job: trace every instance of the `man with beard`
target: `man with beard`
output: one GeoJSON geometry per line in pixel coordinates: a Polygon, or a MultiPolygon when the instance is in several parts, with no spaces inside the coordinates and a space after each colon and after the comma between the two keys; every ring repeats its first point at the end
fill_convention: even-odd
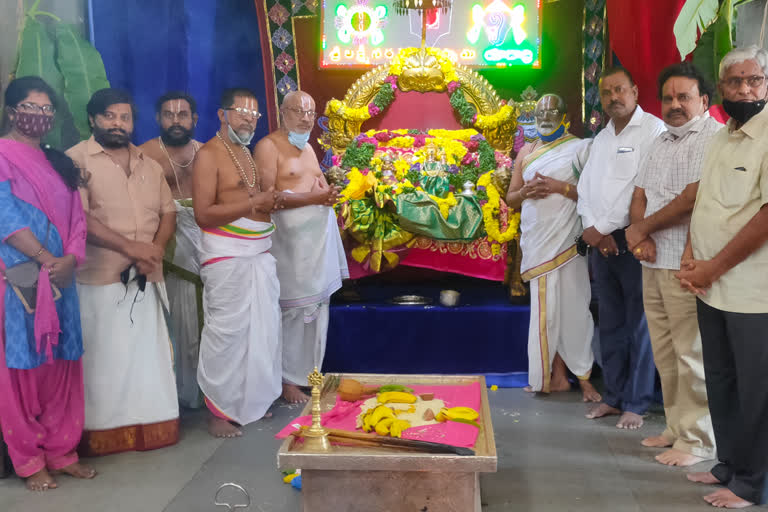
{"type": "Polygon", "coordinates": [[[643,416],[652,402],[655,370],[642,300],[642,276],[640,263],[627,250],[624,230],[630,223],[629,210],[636,174],[642,158],[648,154],[654,140],[664,129],[663,121],[645,112],[637,104],[638,89],[629,73],[621,68],[609,68],[602,73],[599,85],[601,104],[612,120],[594,139],[589,156],[579,180],[577,209],[584,228],[581,239],[593,248],[591,259],[593,274],[598,291],[600,350],[605,389],[602,403],[593,408],[586,416],[591,419],[609,415],[621,415],[616,427],[624,429],[638,429],[643,423],[643,416]]]}
{"type": "Polygon", "coordinates": [[[524,146],[517,156],[506,200],[510,207],[521,211],[521,232],[520,245],[522,252],[521,276],[531,287],[531,312],[528,347],[529,363],[529,385],[525,391],[546,393],[570,390],[566,367],[578,378],[584,401],[600,402],[601,397],[589,381],[594,359],[591,347],[594,323],[589,306],[591,296],[587,260],[578,254],[574,239],[582,230],[581,221],[576,211],[576,189],[577,177],[573,170],[572,161],[585,161],[591,141],[580,139],[568,133],[567,110],[565,102],[558,95],[546,94],[538,102],[534,111],[539,140],[524,146]]]}
{"type": "Polygon", "coordinates": [[[150,450],[178,442],[178,405],[172,366],[172,351],[164,313],[167,303],[162,271],[162,253],[175,228],[175,210],[171,193],[160,166],[131,143],[135,111],[132,98],[127,92],[115,89],[102,89],[93,94],[86,108],[94,135],[66,152],[83,172],[85,184],[81,192],[88,228],[86,258],[77,275],[85,353],[83,357],[85,392],[85,430],[80,452],[84,455],[100,455],[131,450],[150,450]]]}
{"type": "Polygon", "coordinates": [[[704,157],[712,136],[722,125],[707,114],[712,88],[690,61],[667,67],[659,76],[659,95],[667,131],[658,136],[636,179],[630,211],[631,225],[625,230],[628,247],[642,264],[643,298],[655,363],[660,374],[667,428],[659,435],[642,440],[644,447],[670,448],[655,457],[662,465],[689,466],[714,457],[715,446],[708,406],[695,297],[681,289],[674,275],[680,268],[680,260],[684,249],[704,157]]]}
{"type": "Polygon", "coordinates": [[[265,186],[274,186],[280,193],[284,209],[274,214],[273,219],[276,227],[272,252],[277,260],[277,271],[280,282],[280,306],[282,310],[283,360],[283,398],[289,402],[303,402],[309,398],[297,386],[306,385],[308,375],[316,367],[320,368],[324,357],[329,315],[329,297],[341,287],[342,279],[349,277],[346,260],[332,206],[336,201],[340,190],[327,184],[322,174],[314,149],[307,143],[316,113],[314,100],[306,92],[297,91],[286,94],[281,109],[281,128],[261,140],[253,151],[258,167],[263,173],[265,186]]]}
{"type": "Polygon", "coordinates": [[[269,415],[268,409],[281,392],[279,287],[274,258],[270,253],[274,228],[269,215],[276,205],[274,189],[266,187],[248,148],[260,115],[255,95],[249,89],[237,88],[223,92],[219,111],[220,129],[200,150],[194,165],[193,178],[194,213],[202,232],[200,258],[204,295],[205,323],[201,337],[198,371],[198,381],[211,414],[208,425],[209,433],[216,437],[233,437],[242,435],[236,425],[245,425],[269,415]]]}
{"type": "Polygon", "coordinates": [[[202,318],[202,283],[199,277],[200,270],[198,258],[201,233],[195,220],[191,197],[193,165],[200,143],[192,138],[198,118],[195,99],[182,92],[175,91],[164,94],[156,102],[156,119],[161,130],[161,135],[146,142],[139,149],[159,163],[164,171],[166,180],[173,194],[176,210],[176,226],[175,237],[168,245],[164,258],[164,266],[170,309],[169,327],[174,345],[177,388],[180,402],[184,407],[195,408],[202,406],[202,398],[198,388],[196,376],[199,354],[200,322],[202,318]]]}
{"type": "Polygon", "coordinates": [[[718,508],[742,508],[768,502],[768,349],[768,271],[768,151],[768,110],[764,109],[768,95],[768,52],[756,46],[732,49],[720,62],[718,86],[725,110],[731,117],[726,126],[711,137],[691,219],[689,241],[683,253],[678,278],[687,289],[697,295],[697,311],[703,349],[704,371],[710,410],[717,448],[718,463],[708,472],[689,474],[690,480],[707,484],[719,484],[725,487],[703,497],[708,502],[718,508]]]}

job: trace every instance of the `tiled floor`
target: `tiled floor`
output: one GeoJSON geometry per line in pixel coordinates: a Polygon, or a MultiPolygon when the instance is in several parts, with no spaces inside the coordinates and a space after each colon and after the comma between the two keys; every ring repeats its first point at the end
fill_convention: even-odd
{"type": "MultiPolygon", "coordinates": [[[[571,511],[630,512],[680,512],[713,510],[700,497],[711,488],[688,483],[682,469],[664,467],[652,461],[657,450],[644,448],[638,443],[643,436],[660,433],[664,418],[656,414],[650,415],[644,428],[633,433],[614,428],[615,418],[590,421],[583,418],[585,408],[576,392],[535,399],[517,388],[489,392],[499,459],[497,473],[484,475],[481,480],[484,511],[567,512],[571,511]]],[[[300,493],[282,482],[276,467],[276,452],[279,444],[273,434],[300,412],[299,407],[282,404],[274,407],[275,417],[247,426],[243,438],[223,441],[210,438],[205,431],[204,415],[200,412],[185,413],[182,422],[183,440],[174,447],[153,452],[125,454],[90,460],[100,474],[92,482],[60,477],[60,488],[43,494],[30,494],[16,477],[0,481],[0,512],[209,512],[226,509],[213,506],[213,495],[220,484],[237,481],[247,489],[253,500],[250,510],[256,512],[301,511],[300,493]]]]}

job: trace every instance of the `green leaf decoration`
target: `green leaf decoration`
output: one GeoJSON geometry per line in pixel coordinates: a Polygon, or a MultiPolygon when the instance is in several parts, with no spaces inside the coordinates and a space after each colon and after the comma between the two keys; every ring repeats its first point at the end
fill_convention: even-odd
{"type": "MultiPolygon", "coordinates": [[[[731,1],[727,0],[723,5],[721,9],[721,13],[714,22],[705,31],[701,36],[693,53],[693,62],[702,72],[711,83],[717,83],[718,79],[720,60],[733,48],[733,44],[731,36],[731,26],[729,22],[731,15],[732,8],[731,1]]],[[[719,102],[719,98],[711,98],[713,103],[719,102]]]]}
{"type": "Polygon", "coordinates": [[[90,135],[90,128],[85,107],[93,93],[100,89],[110,87],[101,57],[97,50],[79,34],[76,28],[67,24],[57,24],[55,32],[57,51],[56,63],[63,77],[63,84],[64,96],[68,104],[81,138],[86,140],[90,135]]]}
{"type": "Polygon", "coordinates": [[[682,60],[695,49],[697,40],[699,33],[703,34],[705,30],[713,21],[717,15],[719,4],[718,0],[687,0],[683,6],[674,25],[673,31],[682,60]]]}

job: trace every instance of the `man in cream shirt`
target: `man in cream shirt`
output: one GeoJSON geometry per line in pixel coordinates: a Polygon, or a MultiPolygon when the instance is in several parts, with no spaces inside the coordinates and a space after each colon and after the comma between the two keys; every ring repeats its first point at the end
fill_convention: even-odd
{"type": "Polygon", "coordinates": [[[703,497],[707,502],[718,508],[741,508],[768,502],[768,341],[768,241],[768,112],[764,109],[767,95],[768,52],[755,46],[733,49],[721,60],[718,87],[723,98],[723,107],[731,117],[727,125],[713,136],[704,165],[691,221],[690,238],[681,261],[681,271],[677,274],[683,286],[698,295],[697,310],[702,341],[705,379],[719,462],[708,472],[688,474],[690,480],[707,484],[721,484],[725,487],[703,497]]]}

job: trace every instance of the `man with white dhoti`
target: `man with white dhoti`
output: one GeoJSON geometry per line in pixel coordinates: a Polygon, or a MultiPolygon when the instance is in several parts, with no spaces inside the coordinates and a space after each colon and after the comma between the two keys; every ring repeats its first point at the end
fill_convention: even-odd
{"type": "Polygon", "coordinates": [[[274,228],[270,218],[277,194],[267,189],[247,147],[253,136],[260,115],[255,95],[246,88],[225,90],[218,113],[221,130],[199,150],[193,173],[193,201],[196,220],[202,230],[200,257],[201,277],[204,284],[204,324],[201,339],[197,377],[209,411],[209,433],[217,437],[234,437],[243,434],[236,425],[246,425],[268,415],[268,409],[281,394],[281,323],[279,303],[280,290],[274,258],[270,253],[274,228]]]}
{"type": "Polygon", "coordinates": [[[307,375],[312,372],[314,367],[321,368],[326,346],[330,296],[341,287],[342,280],[349,276],[346,259],[332,206],[337,201],[338,189],[327,184],[322,174],[314,151],[308,142],[316,113],[314,100],[305,92],[298,91],[287,94],[281,107],[281,128],[261,140],[253,151],[259,168],[264,174],[265,185],[274,186],[280,192],[283,208],[272,216],[276,227],[272,252],[276,259],[281,291],[280,304],[282,311],[283,351],[283,398],[290,402],[303,402],[309,398],[298,387],[307,384],[307,375]]]}
{"type": "Polygon", "coordinates": [[[518,154],[506,199],[509,206],[521,210],[520,243],[522,254],[521,277],[530,283],[531,311],[528,348],[529,364],[529,385],[526,391],[547,393],[570,390],[566,367],[578,378],[584,401],[600,401],[600,396],[589,381],[594,360],[591,348],[594,323],[589,307],[591,292],[586,258],[577,253],[575,240],[582,230],[581,221],[576,212],[576,192],[577,172],[572,165],[574,161],[585,161],[590,142],[567,133],[566,105],[559,96],[548,94],[540,99],[534,112],[540,140],[525,145],[518,154]]]}
{"type": "Polygon", "coordinates": [[[202,407],[203,401],[197,382],[200,334],[203,314],[202,307],[202,286],[198,256],[200,248],[201,231],[195,220],[191,197],[193,163],[201,145],[193,136],[198,117],[195,99],[185,93],[171,90],[156,101],[156,120],[161,130],[161,135],[142,144],[140,148],[145,154],[159,163],[173,195],[176,211],[176,234],[169,242],[164,258],[164,273],[170,308],[169,326],[174,347],[176,378],[179,403],[188,408],[202,407]]]}
{"type": "Polygon", "coordinates": [[[175,228],[175,210],[171,193],[159,165],[129,142],[133,130],[134,108],[130,94],[116,89],[103,89],[94,93],[86,108],[94,135],[66,152],[84,173],[85,185],[81,190],[88,228],[86,258],[77,275],[84,349],[85,429],[79,452],[91,456],[133,450],[149,450],[175,444],[179,439],[178,404],[173,371],[173,355],[165,317],[168,306],[162,272],[162,253],[175,228]]]}

